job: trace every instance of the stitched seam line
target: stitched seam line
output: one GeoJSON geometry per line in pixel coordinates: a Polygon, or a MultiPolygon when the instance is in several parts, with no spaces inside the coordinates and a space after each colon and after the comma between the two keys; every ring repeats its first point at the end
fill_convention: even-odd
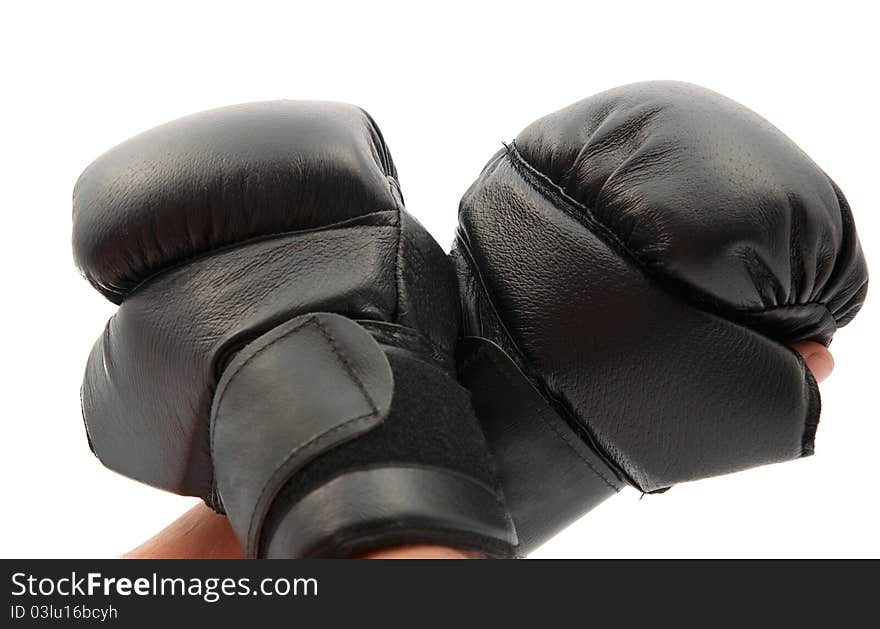
{"type": "MultiPolygon", "coordinates": [[[[476,297],[474,306],[480,318],[481,316],[478,300],[478,296],[483,296],[489,309],[494,317],[493,324],[497,325],[509,344],[518,354],[520,358],[524,363],[525,354],[514,339],[497,309],[489,289],[470,248],[462,235],[460,227],[457,237],[457,241],[461,248],[463,260],[476,289],[474,293],[476,297]]],[[[485,331],[484,324],[481,318],[480,323],[481,327],[477,334],[484,337],[485,331]]],[[[466,301],[463,297],[462,304],[466,301]]]]}
{"type": "MultiPolygon", "coordinates": [[[[327,439],[335,433],[358,422],[375,417],[379,412],[374,401],[367,392],[365,387],[339,349],[335,339],[323,323],[316,316],[312,316],[307,319],[257,350],[238,366],[230,376],[217,402],[217,410],[221,407],[223,398],[231,383],[246,365],[265,350],[299,331],[309,324],[313,324],[325,339],[337,360],[365,398],[370,408],[370,412],[357,416],[331,428],[292,449],[284,458],[263,486],[257,498],[256,505],[261,505],[267,493],[276,483],[279,476],[287,471],[286,466],[298,453],[327,439]]],[[[246,538],[249,546],[257,518],[252,516],[250,521],[246,538]]],[[[213,452],[215,431],[212,431],[211,448],[213,452]]]]}
{"type": "MultiPolygon", "coordinates": [[[[562,432],[548,419],[544,415],[544,409],[539,408],[537,413],[542,422],[556,434],[581,461],[585,463],[592,472],[607,486],[616,493],[621,490],[609,481],[575,446],[566,435],[562,432]]],[[[481,360],[486,360],[491,363],[495,368],[496,373],[499,373],[511,386],[516,387],[517,385],[496,361],[493,357],[484,354],[462,366],[464,370],[473,369],[473,365],[481,360]]]]}
{"type": "Polygon", "coordinates": [[[372,414],[377,414],[378,410],[375,403],[369,394],[366,388],[358,377],[348,361],[340,351],[333,336],[323,323],[317,318],[312,319],[330,346],[332,351],[351,379],[356,385],[368,403],[372,414]]]}
{"type": "MultiPolygon", "coordinates": [[[[265,345],[259,348],[236,367],[224,384],[223,388],[218,394],[216,405],[217,411],[221,408],[224,397],[230,385],[242,369],[246,366],[256,357],[268,348],[285,339],[314,321],[314,316],[311,316],[283,334],[265,345]]],[[[211,430],[211,451],[213,454],[215,439],[215,431],[211,430]]]]}
{"type": "Polygon", "coordinates": [[[814,443],[818,427],[820,422],[821,408],[821,398],[818,386],[812,373],[806,365],[802,357],[798,355],[798,359],[804,372],[806,386],[808,390],[807,397],[808,404],[807,415],[804,421],[804,427],[801,440],[801,457],[812,455],[814,452],[814,443]]]}
{"type": "MultiPolygon", "coordinates": [[[[255,504],[259,506],[263,501],[267,492],[275,485],[278,478],[281,474],[287,472],[287,464],[301,451],[312,446],[316,446],[333,435],[333,434],[358,422],[375,417],[377,413],[375,410],[368,413],[357,416],[331,428],[300,445],[291,450],[284,458],[264,485],[255,504]]],[[[257,520],[253,513],[250,521],[246,538],[249,547],[252,545],[251,540],[257,520]]]]}
{"type": "Polygon", "coordinates": [[[87,280],[102,294],[115,296],[121,301],[128,298],[147,284],[163,275],[202,259],[265,241],[280,239],[290,236],[307,234],[340,229],[373,227],[377,228],[388,227],[387,225],[357,225],[357,221],[371,215],[385,213],[393,210],[374,210],[336,223],[313,228],[284,230],[263,234],[244,239],[223,244],[192,255],[171,261],[168,265],[149,274],[128,290],[118,289],[102,284],[88,273],[83,273],[87,280]]]}
{"type": "MultiPolygon", "coordinates": [[[[312,315],[277,338],[258,349],[240,364],[236,368],[230,375],[223,388],[218,395],[216,407],[219,411],[229,386],[243,368],[265,350],[297,332],[309,324],[314,324],[330,346],[335,356],[351,379],[356,385],[366,400],[371,410],[371,414],[377,414],[378,410],[374,401],[367,392],[362,382],[356,375],[348,362],[343,357],[339,351],[334,339],[327,329],[316,317],[312,315]]],[[[214,450],[215,431],[211,431],[211,450],[214,450]]]]}
{"type": "Polygon", "coordinates": [[[822,307],[836,323],[836,318],[824,302],[807,302],[800,304],[787,304],[758,308],[741,308],[724,303],[715,297],[679,278],[669,275],[663,275],[653,270],[650,262],[642,259],[607,225],[598,220],[590,208],[570,196],[548,176],[534,167],[521,155],[514,141],[507,149],[506,155],[511,164],[536,190],[555,204],[562,200],[562,209],[570,216],[601,237],[605,242],[624,254],[630,259],[648,276],[664,284],[675,284],[676,293],[687,291],[693,294],[685,299],[709,306],[719,313],[728,317],[759,313],[808,307],[822,307]],[[572,207],[579,211],[573,213],[572,207]]]}
{"type": "MultiPolygon", "coordinates": [[[[221,408],[223,399],[229,386],[245,366],[266,349],[289,337],[310,324],[314,325],[325,339],[337,360],[365,398],[371,410],[369,412],[350,419],[323,432],[291,450],[284,458],[263,486],[254,505],[261,505],[267,493],[275,484],[280,475],[287,472],[286,467],[296,454],[311,446],[315,446],[335,433],[358,422],[375,417],[379,413],[374,401],[367,392],[365,387],[339,349],[335,339],[326,327],[317,317],[313,315],[275,339],[258,349],[239,365],[230,376],[218,398],[217,409],[221,408]]],[[[252,513],[246,539],[251,547],[251,539],[257,519],[252,513]]],[[[212,431],[211,448],[213,453],[216,430],[212,431]]]]}
{"type": "MultiPolygon", "coordinates": [[[[607,457],[609,467],[616,468],[628,483],[634,486],[640,487],[626,467],[636,467],[628,460],[619,463],[609,454],[604,452],[604,448],[590,428],[588,421],[580,419],[580,414],[566,401],[546,391],[539,389],[539,393],[544,397],[549,399],[551,406],[554,402],[562,406],[567,415],[560,415],[577,437],[585,443],[587,447],[596,452],[599,458],[607,457]],[[584,434],[578,434],[582,430],[584,434]]],[[[460,245],[467,268],[474,281],[481,289],[477,294],[482,296],[494,316],[493,325],[497,325],[500,330],[500,334],[506,338],[516,355],[510,357],[520,367],[529,362],[526,355],[512,336],[494,303],[491,292],[466,241],[459,232],[458,241],[460,245]]],[[[473,362],[464,362],[462,369],[473,362]]],[[[536,378],[537,382],[542,382],[540,378],[536,378]]],[[[529,371],[524,368],[524,374],[529,371]]],[[[481,337],[484,331],[480,330],[481,337]]],[[[579,451],[574,451],[580,456],[579,451]]]]}
{"type": "MultiPolygon", "coordinates": [[[[394,321],[399,323],[401,311],[402,296],[401,292],[402,280],[402,267],[401,263],[402,257],[402,242],[403,220],[402,211],[398,203],[397,212],[397,237],[395,261],[396,302],[396,307],[394,321]]],[[[389,185],[392,189],[392,196],[394,192],[393,185],[389,180],[389,185]]]]}

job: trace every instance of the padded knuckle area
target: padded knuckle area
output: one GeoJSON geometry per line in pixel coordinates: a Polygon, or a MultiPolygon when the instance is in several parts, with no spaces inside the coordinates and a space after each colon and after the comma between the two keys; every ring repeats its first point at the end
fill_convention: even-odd
{"type": "Polygon", "coordinates": [[[275,101],[240,105],[203,112],[162,125],[126,141],[101,156],[86,169],[75,186],[73,204],[73,246],[76,263],[89,281],[112,301],[119,303],[134,286],[156,273],[194,257],[253,238],[317,228],[375,212],[399,209],[401,202],[395,179],[396,171],[378,128],[363,110],[347,104],[304,101],[275,101]]]}
{"type": "Polygon", "coordinates": [[[593,96],[536,121],[517,136],[512,151],[578,212],[604,226],[635,261],[658,278],[668,280],[715,310],[748,322],[782,340],[816,338],[827,342],[837,326],[847,323],[864,300],[867,272],[847,201],[826,174],[785,135],[754,112],[714,92],[686,83],[652,82],[624,86],[593,96]]]}
{"type": "Polygon", "coordinates": [[[461,220],[468,250],[495,311],[527,370],[539,377],[544,393],[588,443],[595,443],[634,485],[644,491],[657,491],[676,483],[792,459],[810,453],[819,409],[818,393],[794,352],[766,336],[669,295],[628,259],[571,213],[562,211],[507,162],[502,162],[463,200],[461,220]]]}
{"type": "Polygon", "coordinates": [[[453,352],[459,323],[455,275],[446,254],[404,209],[394,167],[378,128],[363,110],[343,104],[281,101],[237,106],[206,112],[158,127],[114,148],[87,168],[74,189],[73,241],[76,263],[90,282],[119,307],[90,353],[82,388],[82,409],[92,449],[108,468],[158,488],[200,497],[227,516],[248,557],[346,556],[377,545],[438,544],[505,557],[513,555],[517,538],[496,486],[487,449],[467,393],[455,380],[453,352]]]}

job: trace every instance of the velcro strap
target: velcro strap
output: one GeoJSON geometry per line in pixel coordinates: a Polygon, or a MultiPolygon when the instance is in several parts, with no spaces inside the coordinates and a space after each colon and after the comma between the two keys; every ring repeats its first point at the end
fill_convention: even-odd
{"type": "Polygon", "coordinates": [[[296,317],[248,344],[227,367],[218,385],[211,414],[211,447],[216,483],[224,508],[248,556],[257,557],[261,528],[274,497],[292,474],[320,453],[370,430],[382,422],[388,413],[394,389],[392,373],[384,353],[370,335],[353,321],[335,314],[319,313],[296,317]]]}

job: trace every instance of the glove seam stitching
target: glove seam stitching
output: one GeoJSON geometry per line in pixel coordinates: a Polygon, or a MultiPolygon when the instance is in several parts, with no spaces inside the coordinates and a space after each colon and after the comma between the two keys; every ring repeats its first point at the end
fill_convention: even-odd
{"type": "MultiPolygon", "coordinates": [[[[286,468],[288,463],[299,453],[308,448],[313,447],[327,439],[333,434],[358,422],[373,418],[378,414],[374,409],[372,411],[349,419],[340,424],[332,427],[294,448],[285,456],[264,484],[255,503],[257,505],[261,504],[270,487],[274,485],[277,478],[284,472],[290,472],[286,468]]],[[[252,514],[249,523],[246,539],[249,546],[257,520],[252,514]]]]}
{"type": "MultiPolygon", "coordinates": [[[[546,427],[550,428],[553,433],[557,435],[565,444],[581,461],[585,463],[588,467],[602,482],[616,493],[620,491],[620,488],[611,483],[601,472],[597,470],[594,466],[571,442],[566,435],[565,435],[544,416],[545,410],[540,408],[537,414],[546,427]]],[[[472,369],[474,364],[482,360],[488,360],[494,368],[494,371],[507,381],[509,385],[514,386],[517,384],[504,371],[492,356],[487,355],[483,352],[479,352],[473,359],[462,365],[462,370],[465,371],[472,369]]]]}
{"type": "Polygon", "coordinates": [[[83,274],[92,285],[114,303],[120,303],[129,298],[148,284],[162,276],[201,260],[220,254],[225,253],[266,241],[279,240],[292,236],[311,234],[346,229],[382,229],[394,226],[388,225],[357,224],[357,222],[368,216],[390,212],[399,212],[399,210],[376,210],[335,223],[314,228],[282,230],[253,236],[242,240],[234,241],[201,251],[193,255],[175,260],[166,266],[151,273],[126,290],[118,289],[100,283],[88,273],[83,274]],[[118,302],[110,297],[119,298],[118,302]]]}
{"type": "MultiPolygon", "coordinates": [[[[396,299],[394,321],[399,323],[401,314],[402,293],[401,289],[402,283],[402,243],[403,219],[402,212],[399,202],[396,207],[397,221],[397,236],[395,260],[395,271],[396,299]]],[[[389,188],[394,199],[394,191],[393,180],[389,178],[389,188]]]]}
{"type": "Polygon", "coordinates": [[[674,275],[660,273],[652,269],[652,264],[639,256],[606,224],[598,220],[588,206],[567,194],[554,180],[528,162],[519,151],[514,140],[510,145],[505,144],[507,157],[514,169],[522,175],[530,185],[557,206],[557,199],[581,211],[582,215],[572,211],[565,207],[560,208],[567,214],[588,228],[607,243],[624,254],[636,264],[646,275],[662,284],[674,283],[683,285],[675,288],[676,294],[683,293],[682,288],[695,293],[685,299],[708,307],[727,318],[735,319],[742,315],[757,314],[790,309],[817,307],[823,308],[837,325],[837,318],[825,302],[815,301],[756,308],[740,307],[727,304],[698,287],[693,285],[674,275]]]}
{"type": "MultiPolygon", "coordinates": [[[[366,400],[367,400],[371,411],[363,416],[378,414],[377,408],[374,401],[367,393],[361,382],[352,371],[350,365],[341,358],[337,348],[323,325],[312,315],[305,320],[266,344],[255,351],[236,367],[224,384],[223,389],[219,392],[216,403],[217,411],[221,408],[224,397],[232,382],[247,365],[264,351],[291,336],[308,325],[314,325],[325,338],[334,354],[366,400]]],[[[211,430],[211,450],[213,453],[216,432],[211,430]]]]}
{"type": "MultiPolygon", "coordinates": [[[[613,471],[617,471],[634,486],[639,486],[634,477],[625,467],[636,467],[628,460],[619,463],[609,454],[593,432],[586,420],[582,421],[579,414],[572,407],[556,397],[542,387],[538,387],[539,393],[551,406],[555,403],[561,406],[563,410],[554,409],[580,440],[597,455],[600,460],[613,471]],[[585,435],[577,434],[580,430],[584,431],[585,435]]],[[[464,260],[475,286],[475,291],[485,299],[494,317],[494,323],[497,324],[513,350],[519,357],[509,356],[522,370],[528,381],[527,371],[522,365],[526,355],[515,340],[506,325],[492,298],[489,288],[469,247],[463,234],[459,232],[457,240],[461,248],[464,260]]],[[[596,471],[596,474],[617,492],[621,490],[596,471]]],[[[572,449],[579,458],[584,458],[571,443],[566,441],[566,445],[572,449]]],[[[494,362],[497,372],[503,372],[498,363],[494,362]]],[[[466,369],[470,363],[464,362],[459,369],[466,369]]],[[[508,376],[507,383],[514,384],[508,376]]],[[[484,331],[480,329],[478,334],[483,335],[484,331]]],[[[542,418],[546,424],[546,419],[542,418]]]]}
{"type": "MultiPolygon", "coordinates": [[[[255,504],[260,505],[268,492],[282,472],[290,472],[286,468],[289,462],[299,453],[308,448],[315,446],[335,433],[360,421],[376,417],[379,413],[376,404],[367,392],[363,384],[340,353],[333,337],[319,319],[313,315],[253,352],[250,356],[236,367],[235,371],[231,373],[217,399],[217,411],[221,408],[223,399],[231,384],[242,370],[246,366],[255,358],[269,348],[297,333],[310,324],[314,326],[325,339],[335,357],[366,400],[371,411],[345,421],[324,431],[292,449],[281,461],[262,487],[255,504]]],[[[253,513],[250,518],[246,540],[246,544],[250,547],[256,519],[253,513]]],[[[212,430],[211,451],[214,451],[214,438],[216,431],[212,430]]]]}

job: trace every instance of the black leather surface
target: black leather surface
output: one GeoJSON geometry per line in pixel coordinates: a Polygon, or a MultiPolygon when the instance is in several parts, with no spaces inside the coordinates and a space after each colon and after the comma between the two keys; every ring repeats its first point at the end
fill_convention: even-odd
{"type": "MultiPolygon", "coordinates": [[[[387,421],[426,426],[402,443],[387,443],[388,464],[419,462],[419,452],[430,453],[431,464],[491,485],[489,454],[472,411],[466,403],[450,424],[445,407],[420,407],[417,418],[389,414],[388,408],[408,408],[399,398],[420,396],[419,390],[390,375],[389,353],[402,347],[428,367],[438,401],[468,399],[454,378],[453,351],[459,328],[455,275],[444,252],[404,209],[395,170],[378,128],[363,110],[344,104],[282,101],[235,106],[197,114],[146,132],[104,154],[83,173],[74,191],[73,228],[74,258],[86,278],[120,308],[94,346],[88,362],[82,390],[83,411],[93,451],[109,468],[160,488],[201,497],[217,509],[224,508],[249,556],[260,554],[262,525],[269,512],[281,514],[293,506],[299,477],[318,485],[373,461],[377,442],[396,432],[378,429],[387,421]],[[355,436],[371,432],[370,449],[348,447],[355,436]],[[333,470],[318,464],[330,450],[337,455],[333,470]],[[209,440],[213,403],[214,431],[209,440]]],[[[408,542],[425,527],[400,513],[393,531],[408,542]]],[[[508,521],[504,539],[495,540],[505,555],[512,555],[515,537],[508,521]]],[[[480,534],[456,529],[454,540],[480,534]]],[[[480,514],[456,521],[463,526],[480,519],[480,514]]]]}
{"type": "Polygon", "coordinates": [[[504,489],[505,504],[514,516],[520,554],[527,555],[581,516],[624,487],[624,483],[613,467],[582,439],[530,382],[501,348],[484,338],[468,337],[461,340],[459,351],[461,358],[460,379],[472,392],[475,410],[481,419],[486,437],[495,455],[499,481],[504,489]]]}
{"type": "Polygon", "coordinates": [[[306,496],[284,515],[265,553],[266,558],[305,557],[348,557],[373,548],[405,543],[434,543],[493,557],[507,557],[516,540],[504,505],[499,499],[494,488],[475,481],[469,477],[438,468],[392,466],[362,470],[336,478],[306,496]],[[459,531],[468,531],[469,535],[460,535],[459,531]]]}
{"type": "MultiPolygon", "coordinates": [[[[552,456],[560,441],[545,434],[545,466],[532,466],[532,477],[518,469],[528,459],[508,435],[530,421],[541,427],[543,412],[507,412],[510,429],[498,428],[510,406],[510,391],[533,385],[562,420],[625,480],[643,491],[659,491],[673,484],[812,454],[819,411],[818,388],[798,355],[783,344],[806,338],[827,343],[836,329],[851,320],[865,299],[867,272],[848,205],[832,181],[784,135],[755,114],[724,97],[692,85],[663,82],[625,86],[591,97],[535,122],[492,159],[461,201],[459,238],[453,254],[459,273],[467,335],[482,337],[499,346],[520,371],[523,383],[506,390],[491,384],[512,369],[467,370],[479,357],[477,345],[461,350],[460,369],[474,392],[500,470],[506,496],[532,496],[532,501],[511,499],[511,512],[526,546],[545,538],[576,513],[557,501],[567,472],[576,467],[569,458],[552,456]]],[[[572,501],[587,510],[607,493],[584,484],[572,501]]]]}
{"type": "Polygon", "coordinates": [[[380,131],[366,112],[344,103],[300,101],[271,101],[237,105],[193,114],[147,131],[104,153],[83,172],[74,188],[73,242],[75,262],[89,280],[116,304],[144,279],[197,256],[253,238],[322,227],[371,213],[397,209],[402,205],[393,163],[380,131]]]}
{"type": "Polygon", "coordinates": [[[534,122],[517,136],[512,154],[581,206],[584,220],[605,227],[606,237],[615,239],[625,255],[676,295],[738,319],[783,341],[815,338],[827,341],[837,327],[853,317],[864,300],[868,274],[845,197],[826,174],[786,136],[754,112],[717,93],[687,83],[653,82],[627,85],[595,95],[534,122]]]}
{"type": "Polygon", "coordinates": [[[126,299],[91,352],[82,391],[83,409],[97,455],[111,469],[169,491],[205,497],[210,494],[213,482],[207,424],[217,380],[234,354],[250,341],[283,321],[313,311],[343,312],[359,319],[393,320],[397,301],[394,272],[397,237],[397,213],[385,212],[356,219],[333,228],[292,234],[222,251],[159,275],[126,299]]]}
{"type": "Polygon", "coordinates": [[[281,487],[307,462],[318,454],[372,429],[387,417],[394,391],[392,372],[380,347],[365,330],[350,320],[338,315],[320,313],[301,316],[284,323],[251,343],[235,357],[219,382],[211,416],[211,446],[218,489],[233,526],[238,531],[246,531],[246,553],[257,556],[263,520],[281,487]]]}

